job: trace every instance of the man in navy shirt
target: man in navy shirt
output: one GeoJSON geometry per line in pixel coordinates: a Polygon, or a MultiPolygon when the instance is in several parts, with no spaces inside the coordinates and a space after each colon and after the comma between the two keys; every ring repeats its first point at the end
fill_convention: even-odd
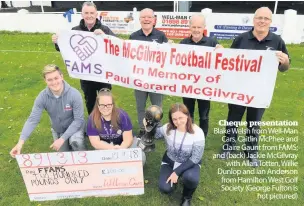
{"type": "MultiPolygon", "coordinates": [[[[140,19],[141,29],[131,34],[129,39],[134,40],[147,41],[151,42],[164,43],[168,42],[168,40],[164,33],[164,32],[158,30],[153,27],[153,26],[155,22],[155,17],[154,12],[152,9],[146,8],[140,12],[140,19]]],[[[145,112],[146,102],[149,95],[150,98],[150,102],[151,100],[152,105],[156,105],[162,107],[162,98],[163,98],[162,94],[137,90],[135,90],[136,107],[137,109],[138,121],[140,129],[139,133],[137,137],[141,138],[145,131],[143,123],[145,112]]]]}
{"type": "MultiPolygon", "coordinates": [[[[270,9],[266,7],[262,7],[256,10],[253,21],[254,26],[253,30],[244,33],[238,36],[232,43],[231,48],[240,49],[265,50],[275,50],[278,58],[279,64],[278,69],[282,72],[288,70],[290,62],[288,52],[284,42],[281,37],[273,33],[269,30],[272,19],[272,13],[270,9]]],[[[255,167],[259,166],[260,164],[257,153],[258,151],[258,144],[259,136],[258,134],[259,126],[254,126],[250,127],[250,122],[256,122],[261,121],[265,108],[256,108],[248,107],[237,105],[229,104],[229,109],[227,121],[233,123],[233,125],[237,125],[241,120],[247,108],[247,115],[246,119],[247,123],[246,142],[246,151],[244,151],[251,165],[255,167]]],[[[225,159],[229,158],[230,153],[234,151],[233,149],[237,141],[237,126],[226,126],[226,140],[222,148],[221,158],[225,159]]]]}
{"type": "MultiPolygon", "coordinates": [[[[198,46],[206,46],[218,48],[223,48],[218,42],[215,38],[208,37],[204,35],[205,25],[205,19],[203,15],[199,14],[194,14],[191,18],[189,28],[190,26],[191,36],[182,40],[179,44],[186,44],[198,46]]],[[[209,117],[210,105],[210,101],[206,100],[190,98],[183,97],[183,102],[187,107],[189,111],[192,120],[194,120],[194,116],[195,104],[196,100],[198,104],[199,114],[199,126],[203,131],[206,139],[208,132],[209,117]]]]}

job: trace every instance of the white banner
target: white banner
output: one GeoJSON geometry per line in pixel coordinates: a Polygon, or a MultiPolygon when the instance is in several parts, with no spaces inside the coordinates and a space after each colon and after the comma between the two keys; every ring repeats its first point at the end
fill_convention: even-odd
{"type": "Polygon", "coordinates": [[[215,50],[211,47],[206,47],[189,45],[171,44],[159,44],[155,42],[150,42],[130,40],[122,40],[115,37],[104,35],[97,36],[90,32],[72,31],[64,31],[59,36],[58,43],[67,69],[70,76],[76,78],[100,82],[104,82],[125,87],[146,91],[178,96],[195,98],[261,108],[266,108],[270,105],[273,93],[277,72],[278,62],[274,51],[267,50],[259,51],[230,49],[219,49],[215,50]]]}

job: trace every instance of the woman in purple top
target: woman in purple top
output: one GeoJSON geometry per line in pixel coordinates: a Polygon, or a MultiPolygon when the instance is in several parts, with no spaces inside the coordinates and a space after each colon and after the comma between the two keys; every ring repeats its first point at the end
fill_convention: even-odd
{"type": "Polygon", "coordinates": [[[94,148],[99,150],[116,149],[122,149],[129,148],[132,144],[133,140],[132,129],[132,124],[130,119],[127,113],[121,109],[117,108],[114,101],[111,91],[108,89],[101,89],[97,96],[95,105],[92,112],[89,117],[87,127],[87,134],[89,137],[91,144],[94,148]]]}

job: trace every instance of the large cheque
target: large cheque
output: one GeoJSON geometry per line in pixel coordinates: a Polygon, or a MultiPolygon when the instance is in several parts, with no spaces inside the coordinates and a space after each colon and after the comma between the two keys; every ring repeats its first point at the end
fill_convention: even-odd
{"type": "Polygon", "coordinates": [[[141,149],[136,148],[131,149],[113,150],[105,150],[70,152],[47,153],[27,154],[17,155],[17,159],[27,190],[31,201],[41,201],[62,199],[69,198],[79,198],[91,196],[137,195],[144,194],[144,181],[143,176],[142,153],[141,149]]]}

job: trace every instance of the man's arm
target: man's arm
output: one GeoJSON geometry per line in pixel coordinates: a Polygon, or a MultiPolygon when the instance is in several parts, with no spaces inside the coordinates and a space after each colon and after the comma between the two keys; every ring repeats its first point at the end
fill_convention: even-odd
{"type": "Polygon", "coordinates": [[[132,36],[133,32],[129,37],[129,40],[132,40],[133,38],[133,34],[132,36]]]}
{"type": "Polygon", "coordinates": [[[284,72],[288,70],[290,65],[289,60],[288,54],[287,56],[286,54],[282,52],[278,54],[279,61],[280,63],[278,68],[280,72],[284,72]]]}
{"type": "Polygon", "coordinates": [[[239,48],[239,43],[240,41],[238,37],[236,37],[233,41],[230,47],[231,48],[237,48],[235,49],[239,48]]]}
{"type": "Polygon", "coordinates": [[[72,136],[75,133],[83,126],[84,122],[84,109],[81,94],[77,91],[78,92],[73,92],[73,94],[72,94],[74,98],[73,101],[73,106],[72,104],[74,120],[67,129],[61,137],[62,138],[65,140],[66,140],[72,136]]]}
{"type": "Polygon", "coordinates": [[[290,60],[289,56],[284,40],[281,40],[281,45],[280,43],[281,50],[280,48],[281,52],[277,52],[277,56],[279,60],[280,63],[278,68],[280,72],[284,72],[288,70],[290,66],[290,60]]]}
{"type": "Polygon", "coordinates": [[[15,146],[10,152],[10,155],[14,158],[16,157],[14,156],[20,154],[25,141],[26,141],[39,122],[41,117],[42,112],[44,108],[43,104],[43,100],[42,93],[40,93],[36,99],[33,106],[32,111],[26,122],[23,127],[18,143],[15,146]]]}
{"type": "Polygon", "coordinates": [[[24,125],[20,136],[20,139],[26,141],[33,131],[39,122],[41,118],[42,111],[44,110],[43,101],[43,95],[45,95],[41,92],[35,100],[33,108],[31,113],[24,125]]]}
{"type": "Polygon", "coordinates": [[[162,43],[167,43],[168,41],[168,40],[164,32],[162,32],[163,34],[163,38],[162,43]]]}
{"type": "Polygon", "coordinates": [[[104,25],[102,25],[101,29],[102,29],[104,33],[108,35],[115,36],[116,38],[116,36],[109,27],[108,27],[104,25]]]}
{"type": "Polygon", "coordinates": [[[56,50],[59,51],[60,51],[60,49],[57,43],[58,38],[58,34],[53,34],[52,37],[52,42],[54,43],[55,47],[56,50]]]}

